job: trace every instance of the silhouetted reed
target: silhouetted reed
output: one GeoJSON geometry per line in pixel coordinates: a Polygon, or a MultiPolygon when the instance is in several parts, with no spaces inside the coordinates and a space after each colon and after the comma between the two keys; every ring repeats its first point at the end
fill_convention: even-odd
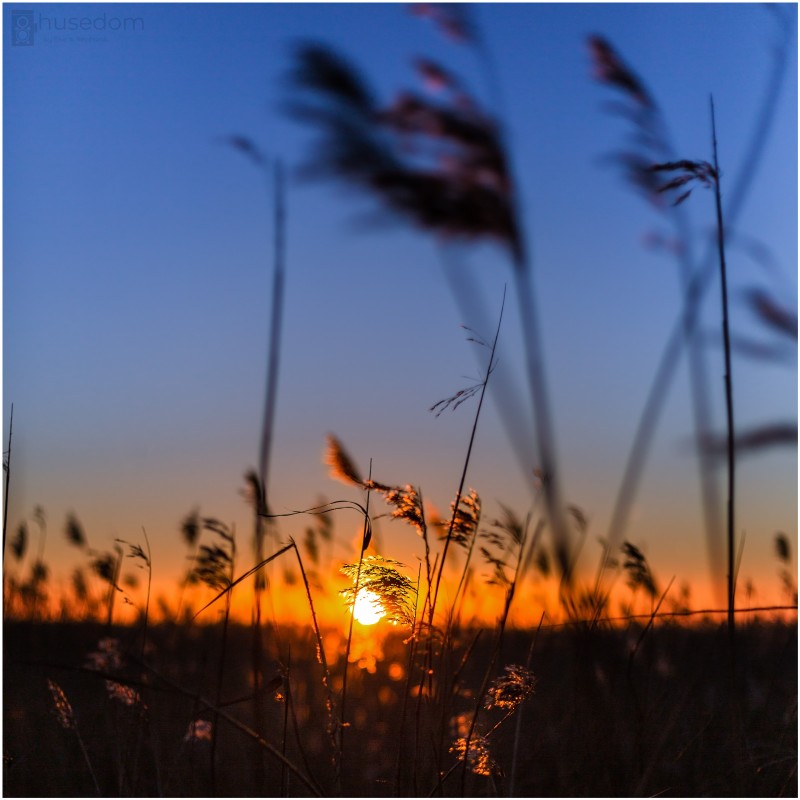
{"type": "MultiPolygon", "coordinates": [[[[650,446],[683,348],[698,322],[700,302],[709,286],[717,265],[715,242],[708,246],[684,290],[684,303],[678,318],[665,344],[637,425],[609,527],[611,546],[616,547],[620,539],[642,475],[650,446]]],[[[761,101],[742,160],[738,177],[733,181],[726,212],[728,230],[734,227],[762,160],[766,144],[778,107],[777,101],[786,77],[793,31],[793,26],[780,9],[769,7],[777,21],[779,38],[771,50],[772,62],[761,101]]],[[[632,183],[643,185],[651,199],[658,196],[649,190],[653,173],[647,171],[652,164],[662,160],[656,153],[644,158],[620,159],[632,166],[632,183]]],[[[631,72],[637,84],[639,79],[620,60],[609,44],[601,37],[593,37],[588,44],[600,62],[597,76],[602,79],[606,73],[601,61],[610,56],[623,71],[631,72]]],[[[660,134],[654,138],[646,131],[641,129],[643,115],[629,112],[622,106],[622,113],[633,121],[639,134],[638,141],[651,145],[660,140],[660,134]]],[[[716,503],[704,502],[708,530],[720,528],[717,522],[709,525],[716,503]]],[[[721,563],[721,549],[709,542],[712,563],[721,563]]],[[[705,450],[706,436],[695,439],[701,459],[705,450]]],[[[601,562],[596,581],[595,594],[598,594],[605,562],[601,562]]],[[[711,481],[705,478],[703,483],[705,496],[710,497],[711,481]]],[[[701,470],[701,475],[710,476],[710,470],[701,470]]],[[[616,88],[626,88],[618,81],[614,81],[616,88]]],[[[637,102],[639,93],[634,89],[632,95],[637,102]]],[[[652,117],[649,112],[643,117],[647,120],[652,117]]]]}
{"type": "Polygon", "coordinates": [[[547,476],[545,496],[557,556],[565,581],[570,582],[570,534],[563,515],[550,405],[547,391],[538,311],[532,288],[532,266],[519,219],[516,192],[500,125],[494,118],[449,70],[428,59],[421,63],[423,78],[440,90],[441,98],[431,99],[411,90],[401,91],[392,102],[382,106],[355,67],[330,48],[317,44],[303,44],[297,48],[290,78],[296,94],[288,109],[295,118],[315,126],[319,134],[313,156],[304,170],[307,175],[342,179],[372,194],[385,209],[446,240],[492,240],[509,252],[522,323],[526,363],[541,466],[547,476]]]}

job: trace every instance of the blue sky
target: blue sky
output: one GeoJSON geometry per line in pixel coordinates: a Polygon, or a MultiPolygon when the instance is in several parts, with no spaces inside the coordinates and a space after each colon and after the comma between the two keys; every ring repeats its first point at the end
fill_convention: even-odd
{"type": "MultiPolygon", "coordinates": [[[[9,523],[11,530],[40,503],[49,517],[47,556],[67,568],[73,562],[61,535],[66,512],[75,511],[96,548],[149,531],[156,570],[172,575],[183,553],[176,529],[193,505],[249,531],[248,513],[238,493],[243,472],[256,463],[264,389],[272,262],[271,189],[251,163],[219,142],[229,134],[245,134],[289,167],[285,324],[270,494],[276,510],[311,506],[318,496],[353,497],[353,491],[330,481],[320,460],[326,432],[336,432],[363,467],[373,457],[374,475],[385,482],[418,484],[442,511],[455,494],[474,406],[436,418],[426,410],[477,373],[474,355],[458,325],[467,322],[450,294],[437,242],[400,222],[375,225],[370,202],[340,185],[302,182],[296,177],[313,137],[284,113],[292,41],[311,39],[333,44],[359,65],[385,99],[414,82],[412,58],[426,54],[462,73],[485,98],[484,76],[470,48],[449,41],[401,5],[275,4],[34,4],[4,4],[3,394],[5,448],[11,402],[15,408],[9,523]],[[13,11],[33,10],[38,26],[32,47],[13,44],[13,11]],[[90,34],[51,30],[85,18],[107,28],[90,34]],[[111,18],[137,19],[131,30],[109,30],[111,18]]],[[[591,519],[590,537],[603,536],[636,420],[681,300],[674,259],[642,245],[648,234],[668,226],[602,157],[621,146],[626,125],[602,109],[615,93],[592,79],[586,39],[603,34],[646,82],[663,109],[677,152],[686,158],[710,158],[708,96],[714,92],[724,193],[749,166],[742,162],[768,79],[780,29],[773,14],[757,4],[514,4],[471,7],[493,57],[532,245],[565,492],[591,519]]],[[[740,241],[759,240],[773,256],[769,270],[731,243],[729,262],[734,331],[769,339],[742,299],[746,288],[759,285],[797,309],[797,66],[795,38],[768,141],[733,230],[740,241]]],[[[662,575],[698,579],[706,569],[685,367],[680,367],[628,531],[662,575]]],[[[772,536],[783,529],[797,542],[796,449],[783,447],[741,460],[739,523],[747,535],[742,575],[760,576],[764,595],[774,597],[772,536]]],[[[797,418],[796,350],[777,366],[736,356],[734,366],[737,424],[797,418]]],[[[518,467],[493,405],[481,421],[468,483],[481,492],[489,514],[499,500],[525,511],[528,476],[518,467]]],[[[502,251],[481,245],[461,254],[493,323],[509,270],[502,251]]],[[[717,429],[724,425],[718,289],[715,283],[703,307],[717,429]]],[[[420,548],[412,533],[383,522],[384,555],[412,562],[420,548]]],[[[712,194],[698,190],[685,205],[700,245],[713,226],[712,194]]],[[[519,371],[519,321],[510,309],[501,332],[503,368],[519,371]]],[[[338,530],[349,539],[359,521],[339,517],[338,530]]],[[[781,9],[796,32],[796,6],[781,9]]]]}

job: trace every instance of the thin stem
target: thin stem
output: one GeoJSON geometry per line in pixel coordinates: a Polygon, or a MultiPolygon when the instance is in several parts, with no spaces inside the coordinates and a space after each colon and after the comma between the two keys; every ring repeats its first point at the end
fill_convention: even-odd
{"type": "MultiPolygon", "coordinates": [[[[602,576],[608,564],[608,557],[622,539],[632,505],[637,491],[660,415],[664,407],[686,337],[696,326],[701,301],[714,273],[713,252],[707,251],[684,294],[684,303],[662,353],[644,406],[641,412],[616,500],[608,533],[608,549],[598,568],[595,593],[599,592],[602,576]]],[[[774,52],[773,66],[746,152],[742,160],[742,169],[735,182],[727,212],[728,226],[735,224],[764,155],[765,145],[776,116],[777,103],[787,72],[789,46],[792,35],[792,27],[787,25],[781,42],[774,52]]]]}
{"type": "Polygon", "coordinates": [[[147,547],[148,584],[145,609],[141,656],[143,663],[145,658],[146,644],[148,628],[149,608],[151,592],[152,574],[152,569],[151,550],[145,528],[142,529],[147,547]]]}
{"type": "Polygon", "coordinates": [[[489,379],[494,367],[494,358],[497,346],[502,321],[506,295],[506,290],[504,286],[503,298],[497,326],[491,350],[485,377],[483,381],[478,404],[470,436],[469,442],[451,518],[439,566],[432,600],[429,610],[429,622],[432,623],[446,557],[451,540],[460,502],[463,492],[481,411],[489,379]]]}
{"type": "MultiPolygon", "coordinates": [[[[365,544],[368,540],[368,533],[370,529],[369,515],[370,490],[368,487],[365,508],[365,518],[354,592],[345,653],[341,700],[339,735],[339,749],[336,767],[336,782],[337,788],[341,793],[342,766],[344,751],[345,710],[349,659],[355,615],[355,606],[360,586],[360,578],[365,548],[365,544]]],[[[372,473],[372,459],[370,458],[369,477],[370,482],[372,473]]]]}
{"type": "Polygon", "coordinates": [[[728,309],[727,272],[724,242],[724,227],[722,209],[714,105],[712,96],[710,100],[713,158],[715,175],[714,180],[715,205],[717,224],[717,243],[721,282],[722,322],[725,368],[725,387],[727,430],[728,492],[727,508],[728,512],[727,527],[728,562],[728,625],[732,646],[734,641],[735,625],[733,610],[735,603],[735,572],[734,568],[735,550],[735,437],[733,407],[731,352],[728,309]]]}
{"type": "Polygon", "coordinates": [[[76,725],[74,730],[81,752],[90,774],[98,797],[102,797],[103,796],[98,783],[95,772],[90,761],[85,745],[76,725]]]}
{"type": "MultiPolygon", "coordinates": [[[[287,659],[286,673],[283,679],[284,708],[283,723],[283,730],[281,752],[284,757],[286,757],[286,752],[288,735],[289,709],[291,701],[290,684],[291,656],[291,648],[289,648],[287,659]]],[[[281,797],[288,796],[288,788],[286,780],[286,767],[284,762],[281,766],[281,797]]]]}
{"type": "Polygon", "coordinates": [[[238,730],[252,739],[286,767],[316,796],[321,796],[322,792],[310,776],[304,774],[285,756],[273,745],[251,728],[227,712],[217,704],[212,703],[201,696],[184,688],[168,678],[150,665],[143,665],[149,672],[174,691],[199,703],[206,710],[212,711],[216,717],[223,719],[238,730]]]}
{"type": "MultiPolygon", "coordinates": [[[[419,591],[421,580],[421,564],[418,569],[417,589],[415,594],[414,613],[412,624],[412,634],[407,665],[406,684],[404,693],[398,737],[398,747],[396,763],[395,796],[400,797],[401,768],[403,755],[403,739],[411,681],[418,637],[417,632],[417,617],[419,602],[419,591]]],[[[424,608],[421,616],[424,616],[424,608]]]]}
{"type": "Polygon", "coordinates": [[[561,569],[562,579],[568,587],[571,583],[570,564],[570,533],[564,515],[551,412],[544,364],[543,345],[536,299],[533,293],[531,267],[524,252],[520,252],[516,257],[514,271],[521,322],[523,327],[527,372],[533,408],[533,417],[541,469],[543,473],[543,491],[547,513],[554,539],[556,555],[561,569]]]}
{"type": "MultiPolygon", "coordinates": [[[[318,658],[323,668],[324,672],[323,680],[327,694],[327,702],[328,712],[331,723],[333,722],[333,717],[334,705],[331,687],[330,672],[325,653],[315,610],[306,573],[299,550],[293,538],[289,544],[294,550],[297,558],[303,581],[312,619],[312,625],[315,633],[318,658]]],[[[333,725],[331,724],[330,729],[333,735],[333,725]]],[[[335,737],[332,742],[335,746],[335,737]]]]}
{"type": "Polygon", "coordinates": [[[11,467],[11,463],[13,424],[13,404],[12,402],[10,414],[10,421],[8,447],[8,452],[4,467],[5,474],[4,479],[4,493],[3,516],[3,556],[4,558],[6,540],[9,487],[11,467]]]}
{"type": "MultiPolygon", "coordinates": [[[[513,797],[515,786],[517,770],[519,745],[524,707],[524,702],[518,708],[512,752],[512,758],[509,782],[509,796],[513,797]]],[[[530,670],[533,655],[537,639],[543,623],[545,612],[543,611],[540,617],[539,623],[527,654],[526,669],[530,670]]]]}
{"type": "Polygon", "coordinates": [[[470,746],[480,710],[482,706],[492,673],[499,657],[503,641],[507,621],[516,590],[518,580],[520,576],[527,535],[523,533],[522,539],[519,543],[513,579],[507,589],[503,611],[498,623],[495,640],[490,661],[484,674],[483,680],[477,698],[474,712],[466,739],[461,780],[461,796],[465,796],[466,777],[469,766],[469,756],[470,746]]]}
{"type": "MultiPolygon", "coordinates": [[[[274,241],[272,303],[266,388],[258,473],[261,496],[256,499],[257,516],[255,522],[255,545],[257,563],[263,561],[267,535],[270,523],[262,514],[266,514],[268,509],[268,489],[269,467],[272,445],[279,371],[285,273],[285,198],[282,163],[277,161],[274,167],[274,241]]],[[[263,661],[262,594],[265,583],[264,574],[257,574],[254,579],[255,616],[253,629],[252,664],[254,687],[254,719],[257,732],[264,734],[263,706],[263,661]]]]}
{"type": "MultiPolygon", "coordinates": [[[[232,585],[234,581],[235,547],[235,539],[231,537],[231,554],[229,584],[231,591],[227,591],[223,623],[220,658],[218,663],[215,702],[217,709],[221,705],[221,701],[228,631],[232,592],[232,585]]],[[[218,720],[219,712],[215,710],[213,719],[211,750],[210,754],[211,776],[211,788],[212,796],[216,796],[216,767],[215,762],[218,734],[218,720]]]]}

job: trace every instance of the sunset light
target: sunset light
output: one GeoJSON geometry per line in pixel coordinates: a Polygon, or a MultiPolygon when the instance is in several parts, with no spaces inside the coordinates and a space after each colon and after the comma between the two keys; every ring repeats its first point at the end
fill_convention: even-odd
{"type": "Polygon", "coordinates": [[[3,797],[797,797],[798,421],[798,4],[789,2],[266,3],[10,3],[3,5],[2,431],[3,797]]]}
{"type": "Polygon", "coordinates": [[[378,597],[374,592],[364,589],[357,596],[355,602],[353,611],[355,620],[361,624],[366,626],[376,624],[380,619],[384,617],[386,612],[378,597]]]}

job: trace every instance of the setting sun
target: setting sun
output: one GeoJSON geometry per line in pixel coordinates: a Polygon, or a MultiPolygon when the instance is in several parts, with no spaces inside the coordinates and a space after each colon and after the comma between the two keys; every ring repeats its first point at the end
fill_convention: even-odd
{"type": "Polygon", "coordinates": [[[372,625],[376,623],[384,616],[386,612],[377,595],[371,591],[364,589],[357,596],[355,602],[353,611],[355,620],[363,625],[372,625]]]}

